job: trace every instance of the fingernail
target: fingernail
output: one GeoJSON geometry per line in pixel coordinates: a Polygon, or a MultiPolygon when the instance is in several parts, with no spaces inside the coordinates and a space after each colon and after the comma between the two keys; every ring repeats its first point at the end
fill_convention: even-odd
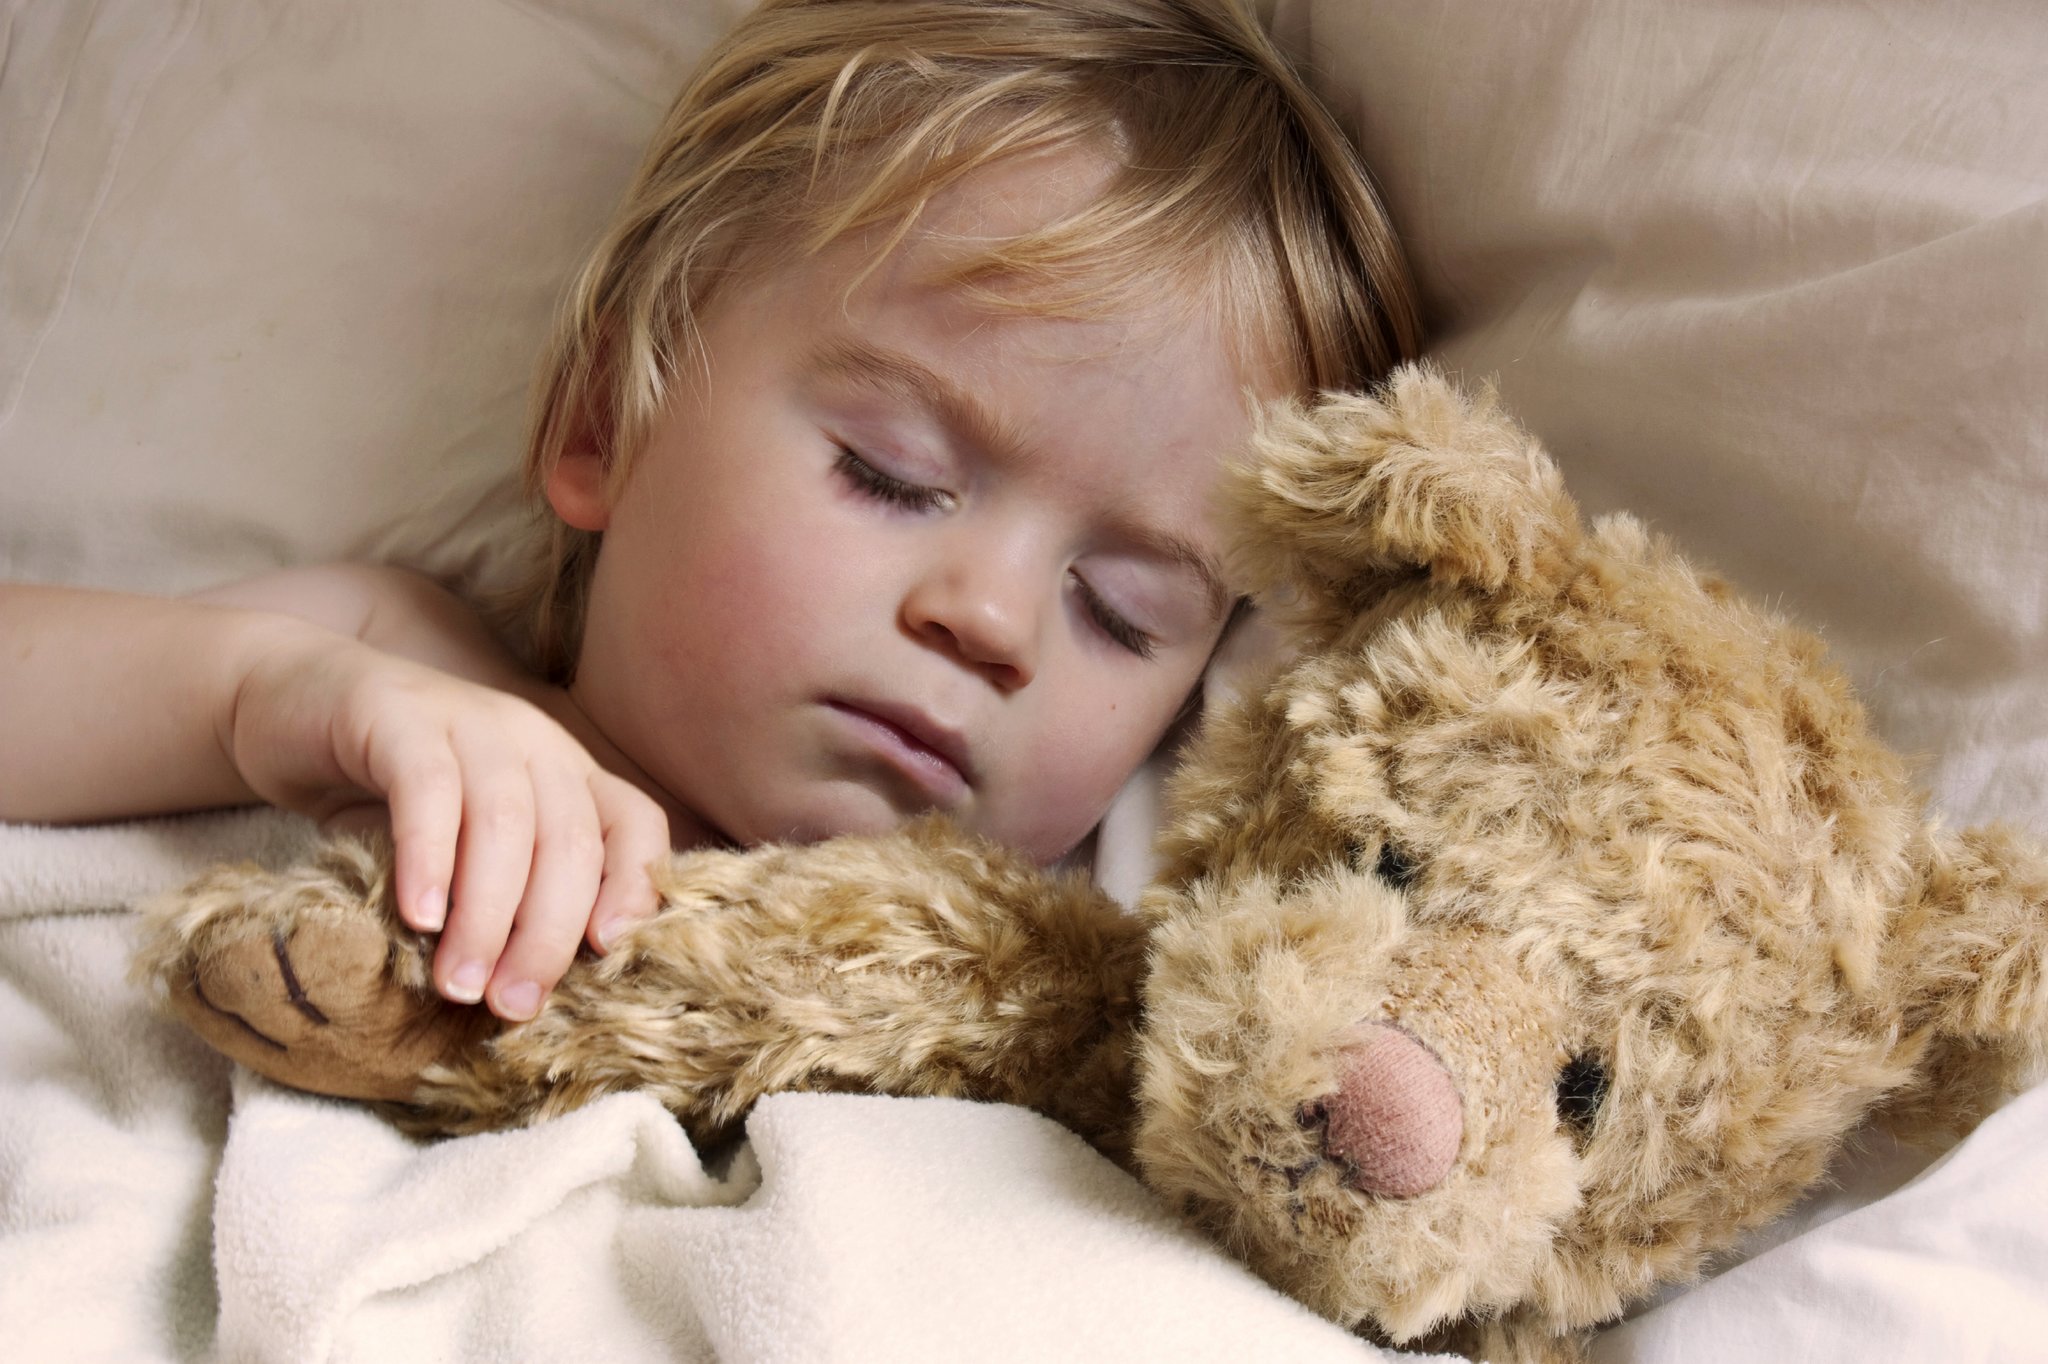
{"type": "Polygon", "coordinates": [[[446,914],[446,901],[445,892],[437,886],[428,889],[419,899],[416,911],[421,931],[438,931],[444,926],[446,914]]]}
{"type": "Polygon", "coordinates": [[[463,1003],[476,1003],[481,999],[488,972],[487,966],[483,962],[471,960],[458,966],[448,980],[446,992],[451,998],[463,1003]]]}
{"type": "Polygon", "coordinates": [[[514,983],[499,992],[497,1000],[497,1011],[502,1017],[524,1021],[531,1018],[537,1013],[540,1000],[540,989],[536,983],[523,981],[514,983]]]}
{"type": "Polygon", "coordinates": [[[615,917],[601,925],[597,932],[597,941],[600,952],[609,953],[631,921],[624,917],[615,917]]]}

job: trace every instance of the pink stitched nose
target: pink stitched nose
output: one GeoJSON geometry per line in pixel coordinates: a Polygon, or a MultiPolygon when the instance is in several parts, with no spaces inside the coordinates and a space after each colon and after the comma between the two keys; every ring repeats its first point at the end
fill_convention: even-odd
{"type": "Polygon", "coordinates": [[[1344,1054],[1337,1092],[1318,1101],[1326,1120],[1323,1135],[1324,1151],[1350,1165],[1354,1184],[1365,1191],[1393,1198],[1414,1197],[1439,1185],[1455,1162],[1462,1136],[1462,1102],[1450,1075],[1431,1051],[1404,1031],[1386,1024],[1368,1024],[1359,1029],[1359,1038],[1344,1054]]]}

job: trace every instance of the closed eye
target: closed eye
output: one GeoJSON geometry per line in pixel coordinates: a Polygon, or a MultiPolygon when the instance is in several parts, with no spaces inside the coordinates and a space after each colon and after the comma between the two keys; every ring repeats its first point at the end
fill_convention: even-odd
{"type": "Polygon", "coordinates": [[[1085,609],[1098,628],[1121,647],[1142,659],[1152,659],[1156,653],[1156,641],[1112,608],[1087,581],[1077,575],[1073,578],[1085,609]]]}
{"type": "Polygon", "coordinates": [[[914,511],[936,510],[950,502],[950,496],[944,490],[901,480],[875,467],[849,447],[841,445],[835,461],[835,470],[856,490],[877,501],[914,511]]]}

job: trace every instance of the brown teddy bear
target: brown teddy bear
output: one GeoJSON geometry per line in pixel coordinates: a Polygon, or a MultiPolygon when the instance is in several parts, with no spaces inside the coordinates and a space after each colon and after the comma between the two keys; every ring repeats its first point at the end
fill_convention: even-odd
{"type": "Polygon", "coordinates": [[[534,1022],[505,1029],[428,991],[425,943],[396,925],[381,852],[341,840],[289,873],[225,869],[156,909],[142,963],[185,1019],[220,1050],[289,1085],[387,1101],[412,1128],[452,1133],[536,1120],[625,1086],[651,1089],[701,1137],[728,1126],[766,1091],[800,1088],[964,1095],[1027,1104],[1074,1127],[1283,1291],[1373,1336],[1527,1361],[1575,1358],[1587,1331],[1785,1207],[1818,1178],[1846,1132],[1877,1107],[1917,1132],[1966,1127],[2012,1085],[2048,1036],[2048,857],[2008,832],[1939,830],[1814,640],[1738,597],[1622,515],[1583,529],[1552,464],[1525,433],[1425,370],[1403,369],[1377,397],[1341,397],[1271,421],[1231,494],[1246,585],[1280,602],[1300,641],[1296,660],[1207,725],[1173,782],[1162,869],[1133,916],[1092,890],[927,820],[891,836],[676,856],[658,871],[666,908],[604,959],[580,962],[534,1022]]]}

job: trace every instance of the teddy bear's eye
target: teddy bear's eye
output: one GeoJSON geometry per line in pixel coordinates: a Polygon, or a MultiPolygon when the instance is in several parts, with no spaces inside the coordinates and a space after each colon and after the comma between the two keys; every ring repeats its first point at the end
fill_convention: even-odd
{"type": "Polygon", "coordinates": [[[1583,1053],[1571,1058],[1561,1070],[1556,1085],[1556,1103],[1560,1119],[1582,1139],[1588,1135],[1604,1101],[1609,1087],[1609,1075],[1603,1063],[1593,1054],[1583,1053]]]}
{"type": "Polygon", "coordinates": [[[1406,889],[1416,879],[1417,869],[1412,858],[1390,841],[1382,840],[1375,850],[1363,842],[1353,840],[1346,844],[1347,859],[1352,869],[1360,871],[1371,870],[1378,878],[1391,887],[1398,890],[1406,889]]]}
{"type": "Polygon", "coordinates": [[[1377,876],[1395,889],[1406,889],[1415,880],[1417,869],[1413,859],[1406,853],[1392,843],[1383,840],[1374,869],[1377,876]]]}

